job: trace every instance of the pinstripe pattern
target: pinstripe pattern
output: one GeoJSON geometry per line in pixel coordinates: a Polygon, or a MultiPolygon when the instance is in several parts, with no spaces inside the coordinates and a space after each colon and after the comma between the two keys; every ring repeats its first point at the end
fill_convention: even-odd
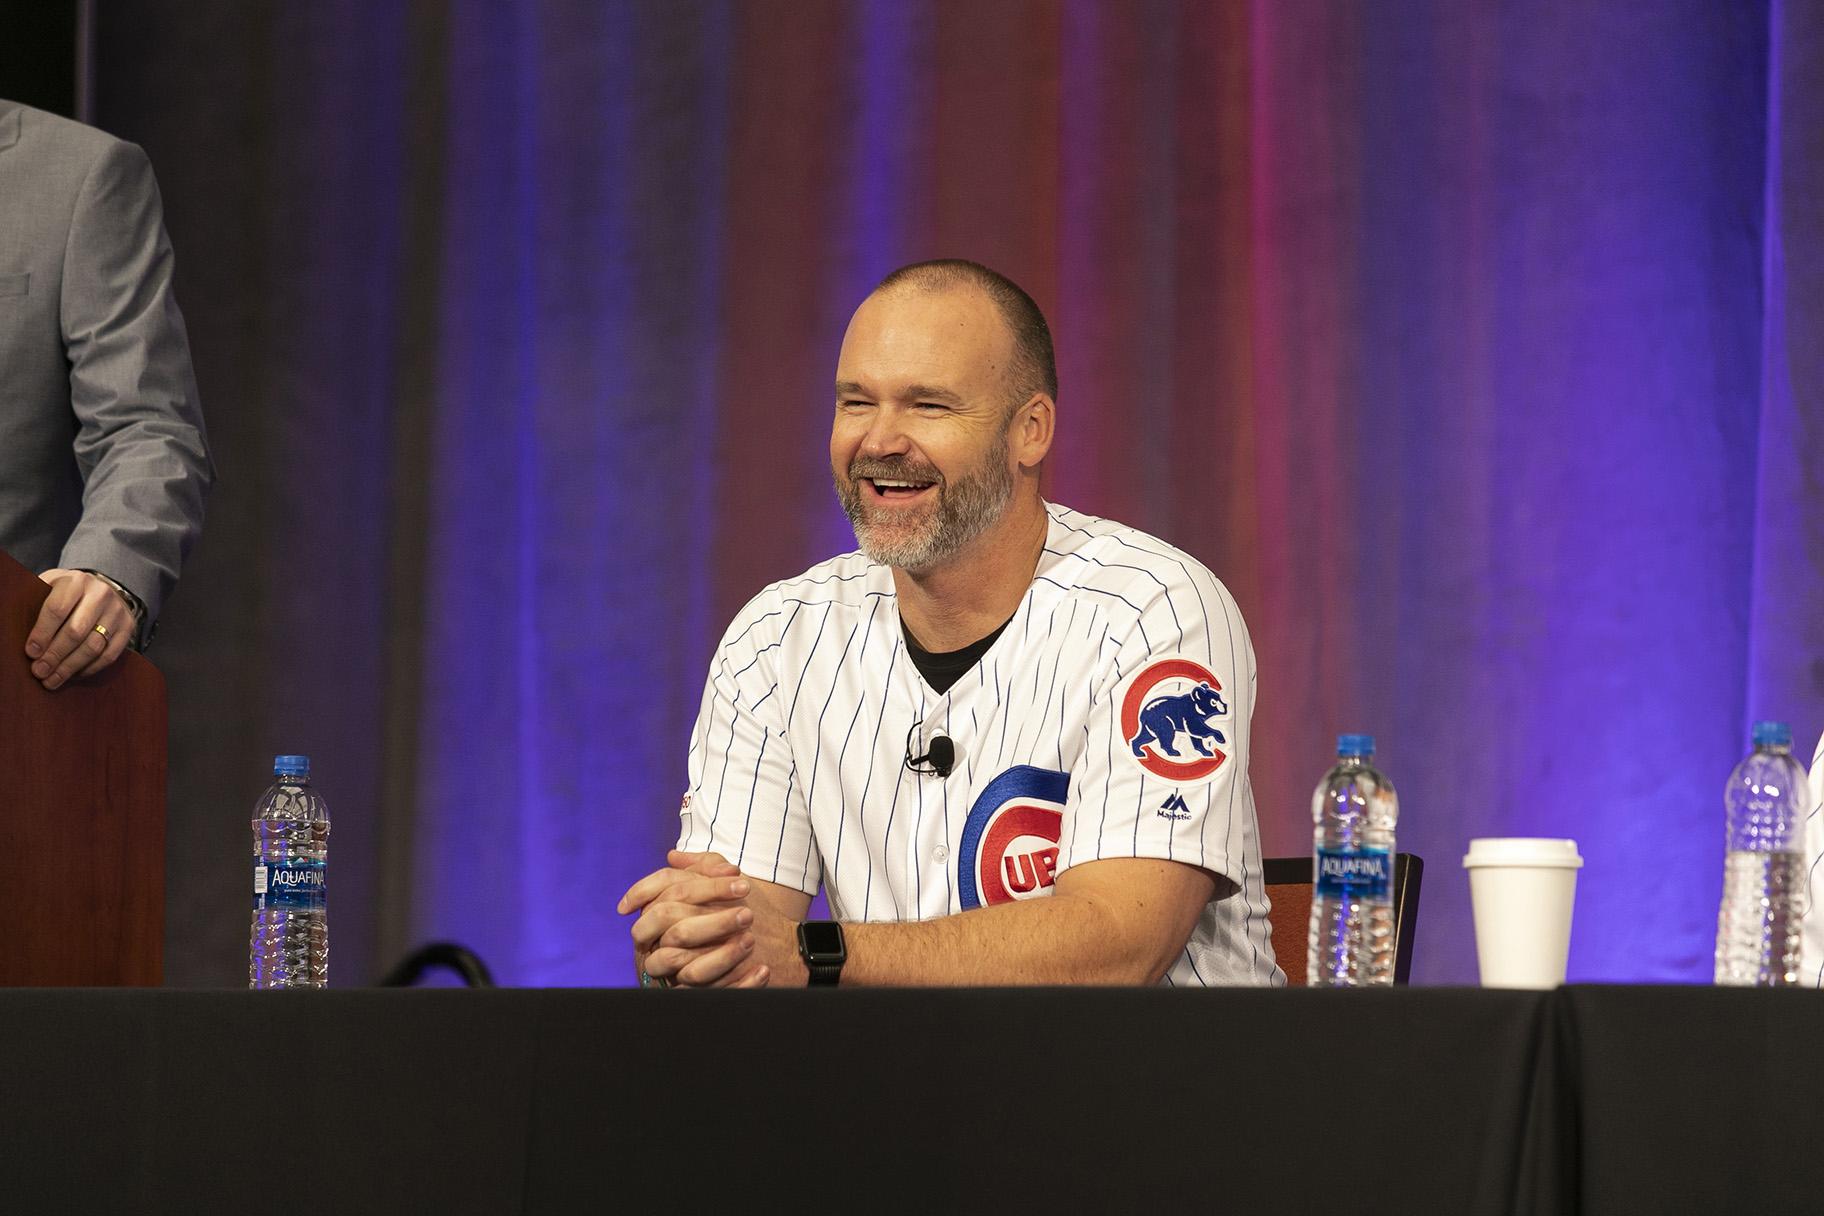
{"type": "Polygon", "coordinates": [[[1803,923],[1801,983],[1824,989],[1824,736],[1820,736],[1810,767],[1809,793],[1810,808],[1805,824],[1805,854],[1809,859],[1808,904],[1803,923]]]}
{"type": "Polygon", "coordinates": [[[680,848],[719,850],[752,875],[813,893],[826,885],[835,916],[855,920],[926,919],[962,911],[957,856],[975,800],[995,778],[1018,766],[1069,774],[1056,862],[1059,871],[1104,857],[1158,857],[1198,864],[1226,878],[1222,897],[1209,904],[1167,982],[1176,985],[1276,983],[1247,760],[1256,676],[1246,628],[1230,594],[1202,565],[1171,546],[1125,526],[1051,505],[1048,537],[1032,587],[1007,627],[975,668],[939,697],[905,655],[890,571],[855,552],[765,589],[731,623],[710,673],[689,755],[690,794],[682,814],[680,848]],[[1168,655],[1188,659],[1214,674],[1228,707],[1218,721],[1228,759],[1208,777],[1191,783],[1164,780],[1137,764],[1119,722],[1122,685],[1168,655]],[[957,745],[959,763],[947,779],[909,773],[902,764],[907,731],[921,721],[920,745],[942,729],[957,745]]]}

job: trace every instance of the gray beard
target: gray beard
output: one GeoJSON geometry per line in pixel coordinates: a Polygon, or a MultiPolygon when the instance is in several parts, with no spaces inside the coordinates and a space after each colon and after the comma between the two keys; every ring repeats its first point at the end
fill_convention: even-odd
{"type": "Polygon", "coordinates": [[[912,571],[924,570],[950,559],[1002,517],[1012,496],[1015,481],[1008,465],[1009,448],[1004,433],[978,469],[951,482],[937,482],[937,507],[903,531],[870,519],[858,483],[865,476],[937,478],[936,469],[899,462],[857,460],[850,465],[848,480],[834,478],[837,496],[854,530],[860,548],[871,559],[884,565],[912,571]]]}

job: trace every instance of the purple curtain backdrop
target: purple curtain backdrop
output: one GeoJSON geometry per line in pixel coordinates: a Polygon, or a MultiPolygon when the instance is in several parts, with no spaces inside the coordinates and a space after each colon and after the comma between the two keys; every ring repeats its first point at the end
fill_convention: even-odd
{"type": "Polygon", "coordinates": [[[147,146],[160,173],[222,477],[210,523],[154,653],[173,686],[170,982],[237,983],[245,929],[246,815],[274,751],[311,751],[333,808],[335,983],[365,983],[415,941],[464,940],[514,984],[624,984],[631,954],[613,900],[670,843],[700,682],[721,625],[760,586],[853,544],[827,486],[828,381],[848,311],[886,269],[924,256],[974,256],[1023,281],[1053,318],[1063,379],[1053,497],[1151,530],[1196,554],[1233,588],[1254,631],[1261,670],[1253,766],[1269,853],[1308,848],[1307,799],[1338,730],[1372,730],[1403,797],[1401,844],[1428,859],[1415,980],[1474,981],[1462,849],[1478,834],[1569,835],[1583,846],[1573,979],[1705,980],[1721,869],[1720,786],[1755,716],[1785,717],[1807,739],[1824,726],[1824,222],[1824,15],[1796,3],[1448,2],[1379,4],[1082,0],[473,4],[157,5],[121,0],[98,18],[99,121],[147,146]]]}

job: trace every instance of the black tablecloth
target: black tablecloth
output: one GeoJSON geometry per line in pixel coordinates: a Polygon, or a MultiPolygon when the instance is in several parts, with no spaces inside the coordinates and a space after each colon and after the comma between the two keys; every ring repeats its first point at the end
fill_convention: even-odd
{"type": "Polygon", "coordinates": [[[1385,992],[1083,990],[688,993],[620,991],[0,992],[0,1204],[12,1211],[519,1213],[797,1207],[846,1211],[1139,1211],[1558,1212],[1815,1210],[1824,1180],[1808,1134],[1824,1079],[1824,996],[1672,988],[1573,988],[1545,994],[1420,989],[1385,992]]]}
{"type": "Polygon", "coordinates": [[[1696,988],[1570,988],[1560,993],[1560,1036],[1569,1076],[1576,1078],[1580,1189],[1583,1212],[1824,1212],[1824,993],[1696,988]]]}

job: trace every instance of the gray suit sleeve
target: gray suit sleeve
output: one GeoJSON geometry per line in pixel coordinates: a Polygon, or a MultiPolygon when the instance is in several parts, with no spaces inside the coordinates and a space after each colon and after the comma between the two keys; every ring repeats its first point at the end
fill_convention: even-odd
{"type": "Polygon", "coordinates": [[[147,632],[176,582],[185,555],[201,530],[206,495],[213,475],[183,320],[172,292],[173,254],[164,228],[159,194],[148,159],[136,145],[114,142],[92,168],[78,196],[65,257],[61,323],[70,370],[71,402],[79,427],[73,448],[84,479],[82,519],[63,549],[61,566],[99,570],[133,591],[147,607],[147,632]]]}

